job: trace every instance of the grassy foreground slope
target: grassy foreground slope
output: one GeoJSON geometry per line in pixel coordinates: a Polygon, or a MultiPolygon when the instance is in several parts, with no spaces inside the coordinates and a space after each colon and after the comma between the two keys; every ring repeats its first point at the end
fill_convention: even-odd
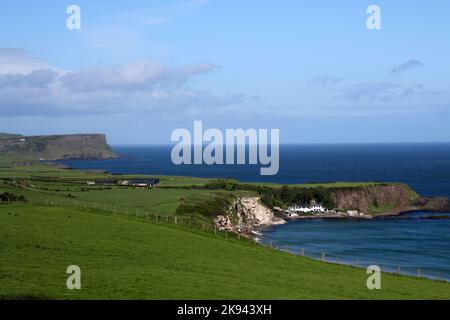
{"type": "Polygon", "coordinates": [[[366,288],[367,275],[365,270],[319,262],[253,244],[248,241],[225,239],[222,235],[197,231],[181,226],[171,226],[114,215],[94,213],[80,209],[22,204],[0,205],[0,298],[113,299],[334,299],[450,299],[450,284],[430,280],[383,274],[382,279],[382,290],[371,291],[366,288]],[[66,287],[66,267],[73,264],[81,266],[82,289],[70,291],[66,287]]]}

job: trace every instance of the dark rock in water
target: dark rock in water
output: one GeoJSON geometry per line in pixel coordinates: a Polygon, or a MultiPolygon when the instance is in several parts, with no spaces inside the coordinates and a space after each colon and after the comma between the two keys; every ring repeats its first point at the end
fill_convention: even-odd
{"type": "Polygon", "coordinates": [[[427,210],[437,212],[450,212],[450,199],[446,197],[425,197],[420,199],[420,200],[421,201],[416,204],[421,206],[422,210],[427,210]]]}
{"type": "Polygon", "coordinates": [[[412,217],[401,215],[387,215],[383,216],[376,216],[373,218],[384,220],[413,220],[417,219],[412,217]]]}
{"type": "Polygon", "coordinates": [[[431,215],[429,216],[423,216],[419,217],[422,219],[435,220],[450,220],[450,215],[431,215]]]}

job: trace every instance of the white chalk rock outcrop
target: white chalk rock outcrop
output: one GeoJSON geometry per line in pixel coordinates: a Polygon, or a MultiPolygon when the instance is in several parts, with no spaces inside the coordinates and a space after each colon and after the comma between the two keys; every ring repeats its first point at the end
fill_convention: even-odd
{"type": "Polygon", "coordinates": [[[219,230],[226,230],[247,233],[253,231],[254,229],[272,225],[286,223],[284,220],[275,216],[272,210],[259,203],[259,197],[243,197],[236,200],[229,209],[227,215],[218,215],[214,220],[215,224],[219,230]]]}

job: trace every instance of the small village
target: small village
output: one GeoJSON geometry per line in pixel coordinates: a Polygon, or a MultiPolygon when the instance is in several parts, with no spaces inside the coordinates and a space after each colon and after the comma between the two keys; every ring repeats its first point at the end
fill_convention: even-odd
{"type": "Polygon", "coordinates": [[[314,203],[309,205],[293,205],[288,207],[284,212],[284,216],[286,219],[290,219],[315,218],[338,217],[368,217],[363,213],[356,210],[348,210],[344,212],[339,211],[334,209],[330,210],[326,208],[323,205],[314,203]]]}

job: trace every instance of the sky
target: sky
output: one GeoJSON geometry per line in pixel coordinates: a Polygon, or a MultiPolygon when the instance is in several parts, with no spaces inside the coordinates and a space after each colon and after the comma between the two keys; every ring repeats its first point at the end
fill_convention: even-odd
{"type": "Polygon", "coordinates": [[[204,128],[233,129],[280,129],[280,141],[287,143],[450,142],[450,4],[449,0],[383,1],[374,0],[324,1],[281,0],[277,1],[238,0],[86,1],[17,0],[0,2],[0,131],[27,134],[106,133],[111,144],[169,144],[172,131],[178,128],[192,129],[194,120],[202,120],[204,128]],[[369,30],[366,24],[369,5],[378,5],[381,13],[381,30],[369,30]],[[68,5],[80,7],[80,30],[67,29],[68,5]]]}

